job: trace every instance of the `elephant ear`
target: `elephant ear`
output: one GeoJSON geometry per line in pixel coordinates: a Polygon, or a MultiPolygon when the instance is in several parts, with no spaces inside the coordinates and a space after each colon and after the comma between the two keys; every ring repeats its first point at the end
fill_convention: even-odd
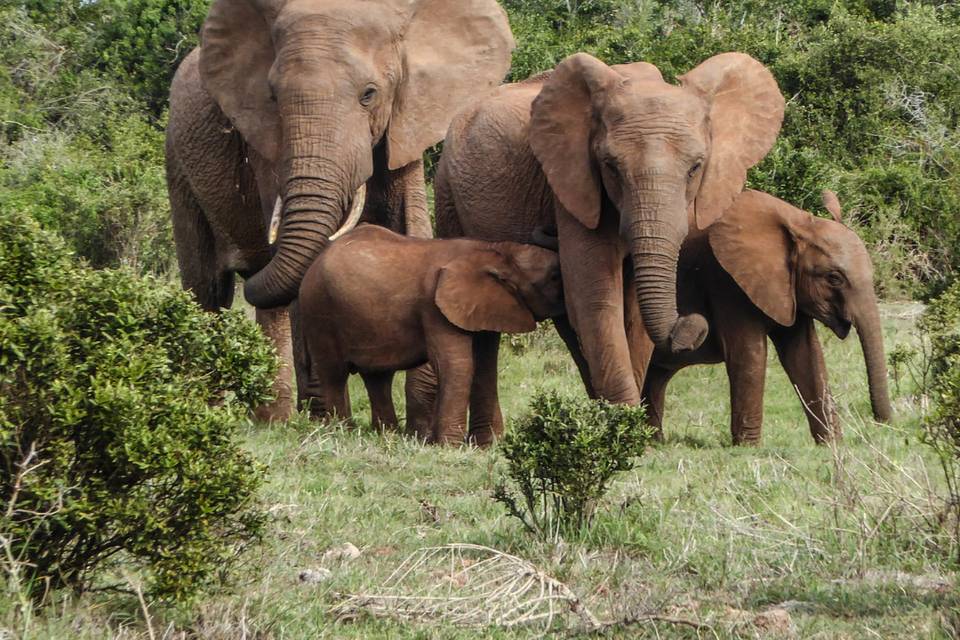
{"type": "Polygon", "coordinates": [[[842,209],[838,198],[834,192],[830,190],[823,190],[821,195],[823,205],[831,215],[834,220],[835,221],[842,224],[842,209]]]}
{"type": "Polygon", "coordinates": [[[663,82],[663,78],[659,69],[655,66],[649,63],[643,62],[636,62],[634,63],[613,65],[611,68],[622,76],[629,78],[635,82],[663,82]]]}
{"type": "Polygon", "coordinates": [[[452,261],[440,270],[435,296],[435,302],[442,313],[453,324],[466,331],[494,331],[508,333],[522,333],[532,331],[536,328],[536,322],[531,312],[521,300],[517,289],[513,282],[516,272],[495,252],[485,251],[480,254],[471,253],[452,261]],[[487,259],[488,254],[493,260],[487,259]]]}
{"type": "Polygon", "coordinates": [[[230,121],[257,152],[268,160],[277,161],[281,138],[281,124],[277,105],[271,98],[268,77],[275,55],[269,27],[279,10],[280,0],[216,0],[211,7],[201,32],[200,72],[203,85],[230,121]]]}
{"type": "Polygon", "coordinates": [[[763,313],[782,326],[793,326],[796,316],[796,245],[791,233],[789,205],[764,193],[748,190],[739,195],[724,215],[709,228],[708,236],[710,245],[720,265],[763,313]]]}
{"type": "Polygon", "coordinates": [[[515,45],[506,14],[495,0],[407,0],[411,17],[403,37],[404,70],[402,83],[398,90],[388,134],[388,160],[390,169],[396,169],[421,158],[424,150],[443,139],[454,115],[470,101],[476,99],[501,83],[510,67],[511,53],[515,45]]]}
{"type": "Polygon", "coordinates": [[[785,101],[774,78],[766,67],[750,56],[742,53],[724,53],[712,57],[679,78],[682,85],[702,95],[710,105],[709,114],[711,139],[709,156],[695,204],[697,226],[702,229],[707,227],[721,216],[744,186],[748,170],[766,156],[776,140],[784,117],[785,101]]]}
{"type": "Polygon", "coordinates": [[[595,107],[607,90],[626,79],[594,56],[579,52],[564,59],[544,83],[543,88],[532,104],[529,131],[530,145],[542,168],[549,184],[562,206],[586,227],[594,229],[599,223],[601,203],[601,180],[590,149],[590,140],[594,119],[595,107]]]}

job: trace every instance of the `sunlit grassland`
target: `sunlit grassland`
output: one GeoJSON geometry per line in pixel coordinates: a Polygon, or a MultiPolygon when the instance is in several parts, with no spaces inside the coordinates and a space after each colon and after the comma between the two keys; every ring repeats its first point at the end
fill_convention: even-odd
{"type": "MultiPolygon", "coordinates": [[[[427,448],[397,434],[380,435],[369,428],[368,404],[358,379],[350,383],[357,428],[332,428],[301,419],[284,426],[249,426],[248,445],[271,470],[263,498],[274,517],[265,543],[247,554],[231,592],[178,611],[155,610],[153,624],[158,638],[170,624],[205,638],[408,638],[537,637],[543,629],[463,629],[439,621],[394,623],[365,616],[339,622],[329,611],[345,593],[372,593],[407,556],[422,547],[458,542],[486,545],[523,557],[570,586],[601,619],[651,612],[707,623],[704,637],[776,637],[776,632],[751,625],[753,615],[779,606],[788,612],[794,637],[948,637],[941,619],[959,606],[954,573],[937,547],[942,541],[925,517],[931,509],[929,491],[940,490],[940,468],[918,440],[919,407],[909,381],[901,381],[893,426],[871,422],[863,362],[856,338],[842,342],[821,330],[845,435],[838,447],[814,446],[797,398],[770,349],[763,444],[755,449],[730,447],[726,374],[721,366],[690,368],[675,378],[667,400],[664,443],[649,450],[632,471],[619,477],[599,510],[594,528],[578,539],[551,546],[534,540],[489,497],[503,469],[496,450],[427,448]],[[324,550],[346,541],[360,547],[361,557],[349,562],[324,562],[324,550]],[[300,570],[329,567],[333,577],[316,585],[299,582],[300,570]]],[[[537,388],[583,393],[574,367],[552,331],[541,331],[515,349],[503,344],[500,393],[506,418],[519,415],[537,388]]],[[[82,636],[100,637],[129,618],[130,634],[146,633],[141,608],[134,602],[120,611],[100,596],[76,605],[71,627],[82,636]]],[[[915,306],[885,307],[887,345],[911,341],[915,306]]],[[[621,637],[697,637],[692,628],[660,622],[610,632],[621,637]]],[[[33,623],[30,637],[57,637],[66,623],[63,616],[48,615],[33,623]]],[[[394,393],[400,403],[403,389],[398,378],[394,393]]]]}

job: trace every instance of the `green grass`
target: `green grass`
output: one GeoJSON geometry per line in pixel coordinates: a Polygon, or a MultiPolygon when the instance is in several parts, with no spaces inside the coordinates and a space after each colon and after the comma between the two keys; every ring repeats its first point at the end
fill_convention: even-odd
{"type": "MultiPolygon", "coordinates": [[[[939,491],[942,480],[934,459],[918,441],[919,402],[899,391],[894,426],[871,423],[862,358],[855,338],[842,342],[821,330],[846,437],[838,447],[814,447],[798,401],[772,352],[768,367],[763,446],[756,448],[730,447],[726,377],[721,366],[690,368],[675,378],[666,403],[665,442],[642,457],[636,469],[618,478],[600,510],[593,530],[577,541],[551,547],[533,540],[489,497],[502,468],[496,451],[426,447],[396,435],[370,431],[367,403],[358,380],[350,386],[359,429],[331,428],[301,419],[283,427],[250,426],[248,445],[272,469],[263,497],[275,518],[265,544],[247,554],[230,591],[173,611],[148,602],[154,637],[246,638],[540,638],[543,629],[466,629],[440,623],[395,622],[366,616],[339,622],[329,613],[341,594],[373,592],[407,556],[422,547],[455,542],[483,544],[525,558],[569,586],[602,620],[651,612],[710,624],[703,637],[777,637],[777,631],[752,624],[755,615],[777,606],[788,610],[791,624],[782,637],[853,638],[947,638],[950,617],[960,606],[955,573],[942,555],[940,532],[923,518],[934,509],[928,491],[939,491]],[[333,578],[319,584],[300,583],[299,571],[324,565],[323,551],[345,541],[357,545],[363,554],[351,563],[327,563],[333,578]]],[[[150,638],[141,604],[132,596],[96,594],[54,605],[29,622],[3,616],[23,637],[150,638]]],[[[504,347],[500,388],[506,417],[519,415],[537,387],[582,393],[574,367],[553,333],[541,331],[517,353],[504,347]]],[[[659,621],[609,631],[612,637],[698,637],[692,628],[659,621]]],[[[911,341],[913,305],[885,307],[887,346],[911,341]]],[[[418,586],[443,578],[429,572],[418,586]]]]}

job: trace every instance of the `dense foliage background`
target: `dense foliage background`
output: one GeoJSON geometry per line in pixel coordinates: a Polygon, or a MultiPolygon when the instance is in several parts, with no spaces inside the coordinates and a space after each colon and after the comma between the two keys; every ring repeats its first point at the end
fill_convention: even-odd
{"type": "MultiPolygon", "coordinates": [[[[943,289],[958,269],[960,190],[960,8],[954,3],[893,0],[733,0],[723,3],[704,0],[504,0],[518,44],[511,80],[551,67],[571,52],[588,51],[611,63],[644,60],[657,64],[669,80],[716,52],[745,50],[771,67],[789,101],[783,133],[771,155],[751,174],[750,183],[811,210],[818,210],[821,188],[837,190],[851,223],[861,230],[875,256],[881,293],[888,296],[925,296],[943,289]]],[[[174,264],[163,178],[163,129],[167,86],[178,61],[194,46],[209,0],[18,0],[0,11],[0,207],[15,206],[66,237],[73,248],[97,266],[127,264],[140,271],[168,273],[174,264]]]]}

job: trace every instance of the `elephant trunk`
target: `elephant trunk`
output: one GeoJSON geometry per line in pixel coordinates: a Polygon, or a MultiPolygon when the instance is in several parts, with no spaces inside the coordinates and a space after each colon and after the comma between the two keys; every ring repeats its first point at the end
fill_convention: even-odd
{"type": "Polygon", "coordinates": [[[869,301],[863,305],[855,320],[855,324],[864,355],[867,373],[869,390],[873,414],[876,420],[882,422],[889,422],[892,416],[892,411],[888,388],[886,361],[884,351],[882,332],[878,306],[875,298],[871,295],[869,301]]]}
{"type": "Polygon", "coordinates": [[[319,195],[303,192],[303,186],[312,181],[301,179],[295,181],[285,197],[275,254],[267,266],[245,281],[244,289],[245,297],[251,305],[263,309],[286,305],[297,297],[300,283],[304,274],[337,228],[347,205],[339,194],[319,195]]]}
{"type": "Polygon", "coordinates": [[[680,317],[678,313],[676,292],[677,268],[680,247],[686,235],[686,207],[647,204],[652,198],[641,199],[641,215],[632,223],[631,236],[631,248],[634,267],[634,285],[643,322],[650,338],[657,346],[668,348],[675,353],[697,349],[705,338],[707,331],[707,321],[698,314],[680,317]]]}
{"type": "Polygon", "coordinates": [[[303,276],[322,249],[327,245],[349,209],[355,192],[372,173],[372,159],[363,159],[359,136],[349,136],[352,128],[337,119],[335,109],[331,108],[321,117],[300,113],[286,114],[284,136],[288,142],[282,177],[282,206],[274,256],[263,269],[245,281],[244,291],[247,302],[258,308],[272,308],[288,304],[297,297],[303,276]]]}

